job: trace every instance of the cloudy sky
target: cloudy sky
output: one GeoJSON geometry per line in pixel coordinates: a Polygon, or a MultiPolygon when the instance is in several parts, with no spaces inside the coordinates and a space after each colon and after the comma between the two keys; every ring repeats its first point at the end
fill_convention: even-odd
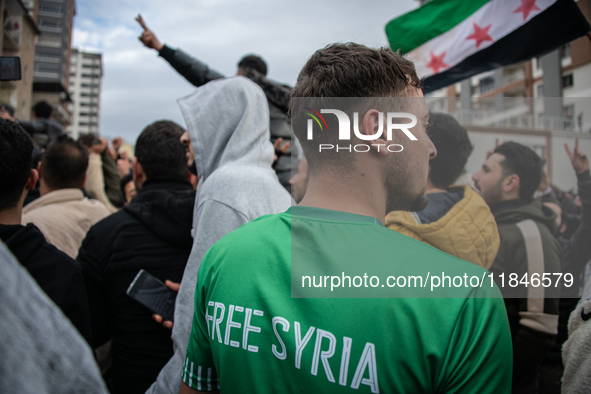
{"type": "Polygon", "coordinates": [[[412,0],[393,0],[387,1],[365,0],[282,1],[262,0],[176,0],[164,2],[160,0],[127,1],[123,0],[77,0],[77,13],[74,19],[73,46],[87,51],[102,52],[104,73],[101,96],[100,133],[106,137],[121,136],[132,144],[145,125],[159,119],[170,119],[185,125],[175,100],[191,93],[195,89],[174,71],[155,51],[145,48],[138,39],[142,29],[133,18],[140,12],[148,26],[162,42],[174,48],[180,48],[226,75],[235,75],[237,61],[246,53],[260,54],[269,64],[269,78],[293,85],[302,66],[314,51],[330,43],[352,41],[375,47],[387,45],[384,27],[388,21],[417,7],[419,2],[412,0]]]}

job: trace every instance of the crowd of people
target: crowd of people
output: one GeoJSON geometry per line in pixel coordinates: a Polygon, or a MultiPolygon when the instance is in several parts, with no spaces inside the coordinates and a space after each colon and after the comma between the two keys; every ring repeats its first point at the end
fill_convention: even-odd
{"type": "MultiPolygon", "coordinates": [[[[333,44],[315,52],[304,66],[293,89],[266,79],[266,62],[252,54],[239,61],[237,76],[226,78],[180,50],[163,45],[138,17],[144,31],[140,39],[198,89],[178,102],[187,128],[165,119],[148,124],[138,136],[133,159],[121,150],[121,138],[110,142],[91,133],[72,140],[51,117],[51,106],[43,101],[34,107],[36,122],[15,121],[9,105],[0,106],[0,255],[4,274],[0,276],[0,350],[0,392],[168,393],[229,392],[362,392],[551,393],[580,393],[590,388],[591,354],[590,289],[585,290],[586,268],[591,258],[591,177],[588,158],[578,145],[566,148],[579,184],[576,200],[552,185],[540,157],[529,147],[509,141],[490,149],[476,175],[464,171],[473,147],[466,130],[449,114],[429,113],[413,63],[388,49],[374,49],[356,44],[333,44]],[[368,152],[323,152],[306,134],[304,115],[289,100],[326,97],[406,97],[419,122],[409,130],[418,138],[396,154],[380,148],[386,137],[379,137],[368,152]],[[404,298],[402,288],[394,288],[389,298],[293,298],[292,255],[304,256],[316,265],[338,271],[344,259],[356,259],[361,250],[365,257],[351,262],[367,271],[386,266],[393,271],[462,272],[477,276],[492,274],[497,286],[460,288],[454,297],[404,298]],[[143,269],[177,293],[173,321],[160,315],[128,296],[128,288],[143,269]],[[572,273],[572,286],[514,287],[498,281],[505,272],[519,276],[572,273]]],[[[369,136],[384,125],[383,114],[371,108],[360,114],[359,133],[369,136]]],[[[325,132],[322,140],[337,143],[338,134],[325,132]]]]}

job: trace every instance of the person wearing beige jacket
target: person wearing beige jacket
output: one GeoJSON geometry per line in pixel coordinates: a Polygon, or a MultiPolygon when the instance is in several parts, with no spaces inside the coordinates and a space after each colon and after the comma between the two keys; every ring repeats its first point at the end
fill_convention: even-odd
{"type": "Polygon", "coordinates": [[[110,214],[109,210],[101,201],[86,198],[82,191],[85,183],[88,164],[88,153],[86,149],[68,136],[64,135],[57,138],[44,153],[38,168],[40,184],[39,188],[41,197],[27,205],[23,209],[22,224],[33,223],[40,229],[47,241],[73,258],[77,256],[79,247],[91,226],[110,214]]]}
{"type": "Polygon", "coordinates": [[[437,156],[430,160],[430,171],[426,189],[429,200],[427,207],[419,212],[394,211],[387,215],[385,223],[388,228],[433,246],[449,254],[487,269],[492,265],[500,246],[500,237],[495,219],[486,201],[468,185],[450,186],[458,182],[473,148],[466,130],[450,114],[432,113],[427,133],[437,150],[437,156]]]}

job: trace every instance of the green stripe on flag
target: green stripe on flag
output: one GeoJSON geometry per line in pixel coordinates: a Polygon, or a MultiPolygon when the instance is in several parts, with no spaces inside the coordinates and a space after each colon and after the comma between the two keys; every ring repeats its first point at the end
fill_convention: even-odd
{"type": "Polygon", "coordinates": [[[391,47],[395,51],[400,49],[404,55],[419,46],[451,29],[474,13],[490,0],[434,0],[426,4],[389,22],[385,28],[387,37],[391,47]]]}

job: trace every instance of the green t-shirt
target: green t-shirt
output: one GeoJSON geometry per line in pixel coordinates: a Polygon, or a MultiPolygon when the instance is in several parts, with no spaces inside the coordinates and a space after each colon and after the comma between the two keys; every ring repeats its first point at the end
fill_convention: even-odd
{"type": "Polygon", "coordinates": [[[218,390],[230,393],[281,393],[309,391],[327,393],[363,392],[370,393],[511,393],[512,343],[504,304],[497,287],[459,287],[453,295],[459,298],[407,298],[402,287],[383,288],[396,298],[363,298],[292,298],[292,259],[314,259],[313,264],[324,267],[359,266],[369,275],[386,267],[394,272],[432,272],[484,274],[484,269],[456,258],[415,240],[385,228],[375,218],[315,208],[293,207],[285,213],[265,216],[251,222],[224,237],[208,251],[200,267],[195,297],[195,311],[182,378],[189,387],[205,391],[218,390]]]}

